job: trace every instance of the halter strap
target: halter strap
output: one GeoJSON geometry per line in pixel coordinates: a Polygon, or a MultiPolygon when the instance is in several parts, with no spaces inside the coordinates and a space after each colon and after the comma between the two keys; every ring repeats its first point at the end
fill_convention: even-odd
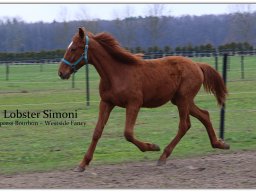
{"type": "Polygon", "coordinates": [[[61,60],[64,64],[69,65],[72,69],[74,73],[77,72],[76,66],[84,59],[85,60],[85,64],[88,64],[88,55],[89,41],[89,37],[86,35],[85,39],[86,43],[85,41],[85,47],[84,52],[78,60],[77,60],[73,63],[70,62],[64,58],[61,59],[63,60],[61,60]]]}

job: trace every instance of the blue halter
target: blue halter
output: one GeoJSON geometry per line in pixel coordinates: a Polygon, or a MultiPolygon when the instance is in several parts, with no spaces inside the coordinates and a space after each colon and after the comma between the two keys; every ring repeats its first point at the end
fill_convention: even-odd
{"type": "Polygon", "coordinates": [[[78,60],[73,63],[72,63],[68,61],[67,61],[64,57],[61,61],[67,65],[69,65],[72,69],[74,73],[77,72],[76,66],[84,59],[85,60],[85,64],[88,64],[88,53],[89,41],[89,37],[86,35],[85,41],[86,39],[84,52],[78,60]]]}

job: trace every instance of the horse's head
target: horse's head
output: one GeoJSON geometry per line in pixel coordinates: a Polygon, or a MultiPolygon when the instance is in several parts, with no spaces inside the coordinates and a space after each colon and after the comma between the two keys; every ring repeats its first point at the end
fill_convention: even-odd
{"type": "Polygon", "coordinates": [[[73,37],[71,42],[67,48],[64,57],[61,61],[58,72],[59,76],[63,79],[69,79],[70,75],[78,70],[84,65],[88,63],[88,57],[87,52],[88,50],[89,38],[85,32],[85,29],[79,27],[79,31],[73,37]]]}

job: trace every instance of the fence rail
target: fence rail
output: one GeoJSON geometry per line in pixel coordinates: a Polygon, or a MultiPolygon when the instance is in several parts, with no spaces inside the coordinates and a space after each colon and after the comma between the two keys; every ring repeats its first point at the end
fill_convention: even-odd
{"type": "MultiPolygon", "coordinates": [[[[234,62],[230,61],[227,66],[227,69],[233,73],[235,73],[235,71],[240,74],[240,79],[247,79],[246,75],[251,71],[248,66],[248,58],[252,57],[256,55],[256,50],[247,51],[239,50],[241,51],[233,50],[225,50],[225,52],[223,51],[212,51],[194,52],[196,51],[171,52],[165,53],[167,52],[149,52],[144,54],[144,59],[153,59],[160,58],[166,56],[171,56],[176,55],[190,57],[195,60],[198,61],[204,61],[206,60],[210,62],[215,69],[221,72],[222,66],[222,59],[221,59],[225,53],[229,55],[229,56],[233,56],[236,57],[235,65],[239,65],[239,67],[234,68],[234,62]]],[[[11,66],[20,65],[39,65],[38,71],[43,72],[46,65],[51,64],[57,64],[60,62],[60,58],[54,58],[52,59],[43,59],[35,60],[37,59],[26,60],[22,60],[18,61],[16,60],[0,61],[0,66],[5,66],[5,74],[6,80],[9,80],[11,71],[11,66]]],[[[73,88],[75,88],[75,79],[73,76],[72,87],[73,88]]],[[[255,69],[254,66],[250,65],[251,67],[255,69]]],[[[86,71],[87,74],[90,71],[86,71]]]]}
{"type": "MultiPolygon", "coordinates": [[[[247,56],[256,55],[256,49],[248,50],[234,50],[228,49],[224,50],[212,49],[213,50],[197,51],[172,51],[166,52],[162,51],[150,52],[145,52],[144,54],[144,58],[147,59],[151,59],[160,58],[166,56],[175,56],[196,57],[213,57],[224,56],[222,55],[227,54],[230,56],[247,56]]],[[[59,63],[61,59],[61,58],[47,58],[34,59],[10,58],[11,59],[4,60],[0,60],[0,65],[3,64],[38,64],[45,63],[43,64],[52,63],[59,63]]]]}

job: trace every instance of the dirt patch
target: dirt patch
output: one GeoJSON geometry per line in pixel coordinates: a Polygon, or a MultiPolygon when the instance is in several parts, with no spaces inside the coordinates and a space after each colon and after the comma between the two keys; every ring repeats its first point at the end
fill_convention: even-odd
{"type": "Polygon", "coordinates": [[[31,173],[12,175],[0,175],[0,188],[57,188],[61,189],[68,188],[136,188],[236,188],[256,188],[256,151],[244,151],[227,154],[219,154],[197,157],[186,159],[172,159],[170,158],[165,166],[156,166],[156,162],[125,163],[116,165],[100,165],[102,166],[91,165],[84,173],[76,173],[71,170],[63,171],[56,171],[41,173],[31,173]]]}

